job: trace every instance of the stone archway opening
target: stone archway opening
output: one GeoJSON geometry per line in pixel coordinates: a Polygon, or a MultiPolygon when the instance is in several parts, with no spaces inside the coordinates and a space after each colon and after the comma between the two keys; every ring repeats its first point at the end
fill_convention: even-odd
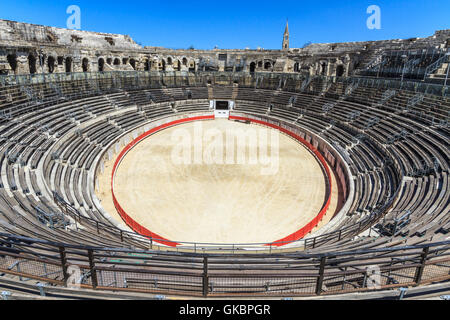
{"type": "Polygon", "coordinates": [[[37,71],[37,67],[36,65],[37,59],[34,55],[30,54],[28,57],[28,61],[29,69],[30,74],[35,74],[37,71]]]}
{"type": "Polygon", "coordinates": [[[191,61],[189,64],[189,71],[191,72],[195,72],[196,66],[196,65],[195,61],[191,61]]]}
{"type": "Polygon", "coordinates": [[[73,61],[71,57],[67,57],[65,61],[65,72],[68,73],[72,72],[72,65],[73,61]]]}
{"type": "Polygon", "coordinates": [[[150,71],[151,69],[151,63],[150,59],[146,59],[144,63],[144,71],[150,71]]]}
{"type": "Polygon", "coordinates": [[[83,72],[88,72],[89,70],[89,60],[87,58],[83,58],[82,63],[82,68],[83,72]]]}
{"type": "Polygon", "coordinates": [[[130,59],[130,61],[129,62],[133,69],[136,70],[136,60],[134,59],[130,59]]]}
{"type": "Polygon", "coordinates": [[[327,69],[327,62],[326,64],[325,62],[321,64],[321,75],[326,75],[327,69]]]}
{"type": "Polygon", "coordinates": [[[9,54],[11,55],[7,55],[7,60],[10,66],[11,69],[15,74],[17,70],[17,56],[14,54],[9,54]]]}
{"type": "Polygon", "coordinates": [[[336,69],[336,77],[342,77],[344,75],[345,69],[343,65],[338,65],[336,69]]]}
{"type": "Polygon", "coordinates": [[[99,72],[103,72],[104,71],[104,67],[105,61],[103,58],[100,58],[98,61],[98,70],[99,72]]]}
{"type": "Polygon", "coordinates": [[[49,56],[47,61],[48,67],[48,71],[49,73],[53,73],[55,70],[55,58],[51,56],[49,56]]]}

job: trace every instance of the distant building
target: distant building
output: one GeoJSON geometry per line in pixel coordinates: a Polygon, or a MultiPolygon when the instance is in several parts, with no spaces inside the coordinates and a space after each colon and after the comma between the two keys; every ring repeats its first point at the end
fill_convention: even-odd
{"type": "Polygon", "coordinates": [[[289,33],[288,22],[287,20],[285,30],[284,32],[282,46],[282,50],[289,50],[289,33]]]}

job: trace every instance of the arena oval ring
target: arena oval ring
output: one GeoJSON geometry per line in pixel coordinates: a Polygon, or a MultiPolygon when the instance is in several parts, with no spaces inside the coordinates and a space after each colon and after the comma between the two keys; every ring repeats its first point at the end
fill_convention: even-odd
{"type": "MultiPolygon", "coordinates": [[[[326,184],[325,199],[323,205],[321,205],[320,210],[308,223],[291,234],[280,239],[263,245],[276,246],[282,246],[296,241],[302,238],[313,230],[318,224],[326,213],[330,205],[332,190],[331,173],[326,161],[320,152],[308,142],[298,135],[282,127],[260,120],[230,115],[229,120],[247,121],[278,130],[293,138],[307,148],[317,159],[321,165],[326,177],[326,184]]],[[[120,204],[115,195],[114,188],[116,173],[124,157],[138,144],[152,135],[164,129],[185,123],[202,120],[213,120],[215,116],[196,116],[198,117],[185,118],[167,123],[156,127],[142,134],[130,142],[118,155],[114,163],[111,176],[111,189],[114,205],[120,216],[129,227],[140,234],[152,238],[156,242],[170,246],[183,245],[175,241],[170,241],[151,231],[134,220],[120,204]]],[[[193,218],[196,209],[194,209],[185,213],[193,218]]],[[[269,232],[275,226],[270,224],[265,233],[269,232]]],[[[223,243],[208,243],[211,245],[222,245],[223,243]]],[[[248,242],[248,245],[256,245],[259,243],[252,243],[248,242]]],[[[238,245],[243,245],[243,243],[234,241],[238,245]]],[[[171,212],[161,213],[165,216],[171,212]]],[[[140,196],[145,197],[145,192],[140,196]]],[[[210,232],[210,227],[205,227],[210,232]]],[[[134,198],[132,202],[137,201],[134,198]]],[[[232,231],[228,229],[227,233],[232,231]]],[[[256,218],[255,224],[258,223],[256,218]]],[[[277,220],[272,223],[276,224],[277,220]]],[[[124,193],[127,193],[127,188],[124,193]]],[[[218,222],[220,224],[220,217],[218,222]]]]}

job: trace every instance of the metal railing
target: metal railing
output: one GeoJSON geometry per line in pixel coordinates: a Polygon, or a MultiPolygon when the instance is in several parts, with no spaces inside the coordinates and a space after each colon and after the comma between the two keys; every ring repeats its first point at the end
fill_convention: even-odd
{"type": "Polygon", "coordinates": [[[426,68],[425,73],[424,79],[439,68],[443,63],[446,63],[450,61],[450,52],[447,52],[447,53],[426,68]]]}
{"type": "Polygon", "coordinates": [[[236,82],[243,87],[267,87],[271,86],[276,90],[281,80],[285,84],[287,79],[297,81],[299,89],[302,83],[307,84],[302,91],[307,89],[314,82],[347,84],[359,82],[363,85],[378,88],[383,87],[387,89],[392,88],[443,96],[450,95],[447,86],[419,81],[402,81],[394,79],[386,79],[374,77],[357,76],[345,77],[310,76],[293,73],[279,73],[257,72],[253,73],[237,72],[187,72],[179,71],[169,72],[147,71],[112,71],[108,72],[91,72],[21,75],[0,75],[0,87],[56,83],[60,84],[58,90],[61,90],[61,84],[79,81],[91,84],[92,88],[106,90],[134,90],[145,88],[187,86],[203,86],[207,84],[232,85],[236,82]]]}
{"type": "Polygon", "coordinates": [[[20,277],[22,281],[32,279],[72,288],[151,293],[211,297],[264,296],[307,296],[387,289],[402,286],[413,286],[450,279],[450,241],[446,241],[422,245],[312,254],[295,253],[291,254],[239,255],[228,256],[221,254],[183,254],[119,248],[103,248],[64,244],[0,233],[0,272],[20,277]]]}
{"type": "Polygon", "coordinates": [[[429,49],[401,50],[386,51],[369,63],[365,69],[357,70],[354,74],[373,76],[384,78],[399,78],[403,79],[405,77],[422,81],[427,80],[428,74],[435,70],[440,65],[439,61],[441,61],[449,51],[449,49],[438,49],[433,48],[429,49]]]}

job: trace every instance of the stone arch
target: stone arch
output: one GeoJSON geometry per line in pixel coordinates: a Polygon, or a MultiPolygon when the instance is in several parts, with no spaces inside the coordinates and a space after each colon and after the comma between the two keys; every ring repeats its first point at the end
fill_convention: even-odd
{"type": "Polygon", "coordinates": [[[49,56],[47,60],[48,71],[49,73],[53,73],[55,70],[55,58],[53,56],[49,56]]]}
{"type": "Polygon", "coordinates": [[[345,69],[343,65],[341,64],[337,66],[336,69],[336,77],[342,77],[344,75],[345,71],[345,69]]]}
{"type": "Polygon", "coordinates": [[[33,54],[29,54],[28,59],[29,73],[31,74],[35,74],[37,71],[37,67],[36,65],[37,59],[33,54]]]}
{"type": "Polygon", "coordinates": [[[173,61],[171,57],[167,57],[167,65],[172,65],[173,61]]]}
{"type": "Polygon", "coordinates": [[[132,58],[129,60],[129,63],[132,67],[135,71],[136,69],[136,60],[132,58]]]}
{"type": "Polygon", "coordinates": [[[160,69],[161,71],[165,71],[166,69],[166,63],[164,59],[161,59],[160,64],[160,69]]]}
{"type": "Polygon", "coordinates": [[[89,70],[89,60],[87,58],[83,58],[82,61],[82,68],[83,72],[88,72],[89,70]]]}
{"type": "Polygon", "coordinates": [[[250,72],[253,73],[255,72],[256,68],[256,64],[255,62],[251,62],[250,65],[250,72]]]}
{"type": "Polygon", "coordinates": [[[105,60],[103,58],[99,58],[98,63],[98,70],[99,72],[103,72],[104,70],[105,60]]]}
{"type": "Polygon", "coordinates": [[[144,62],[144,71],[150,71],[151,69],[151,60],[147,58],[144,62]]]}
{"type": "Polygon", "coordinates": [[[106,61],[107,64],[110,65],[112,64],[112,58],[107,58],[106,61]]]}
{"type": "Polygon", "coordinates": [[[300,72],[300,66],[299,62],[296,62],[294,65],[294,70],[292,71],[296,72],[300,72]]]}
{"type": "Polygon", "coordinates": [[[119,58],[115,58],[113,64],[116,66],[120,65],[120,59],[119,58]]]}
{"type": "Polygon", "coordinates": [[[18,64],[17,63],[17,58],[16,54],[10,54],[8,55],[7,56],[7,60],[10,66],[10,67],[14,73],[16,73],[18,64]]]}
{"type": "Polygon", "coordinates": [[[320,75],[326,75],[327,71],[327,64],[326,62],[322,62],[320,65],[320,75]]]}
{"type": "Polygon", "coordinates": [[[65,62],[65,72],[68,73],[72,72],[72,68],[73,60],[71,57],[66,57],[65,62]]]}
{"type": "Polygon", "coordinates": [[[183,57],[182,62],[183,65],[186,66],[187,66],[188,62],[188,59],[185,57],[183,57]]]}
{"type": "Polygon", "coordinates": [[[271,69],[272,67],[272,63],[270,61],[266,61],[264,64],[264,69],[267,70],[271,69]]]}
{"type": "Polygon", "coordinates": [[[196,67],[196,63],[195,60],[191,60],[189,63],[189,71],[191,72],[195,72],[196,67]]]}

